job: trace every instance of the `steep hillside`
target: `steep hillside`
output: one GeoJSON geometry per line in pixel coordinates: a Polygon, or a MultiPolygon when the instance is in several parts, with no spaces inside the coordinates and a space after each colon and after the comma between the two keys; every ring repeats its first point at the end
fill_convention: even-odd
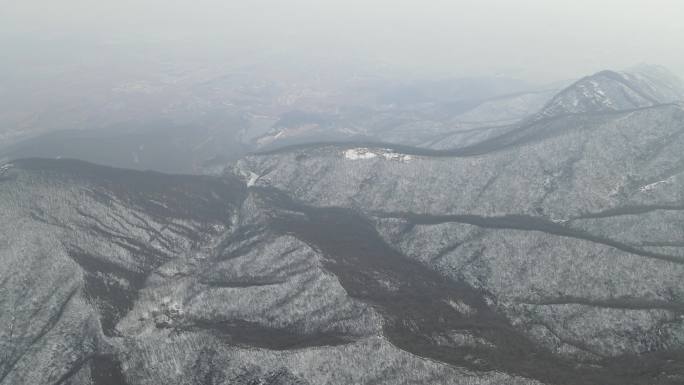
{"type": "Polygon", "coordinates": [[[499,354],[490,348],[478,354],[491,359],[482,363],[464,351],[449,358],[449,363],[419,357],[425,348],[424,338],[437,339],[450,338],[451,322],[465,322],[462,314],[448,306],[447,298],[465,295],[461,300],[483,309],[484,320],[491,318],[493,335],[508,336],[504,321],[487,309],[478,293],[443,278],[388,247],[378,234],[367,233],[367,221],[352,212],[321,210],[297,204],[274,190],[253,188],[248,191],[242,183],[230,178],[185,177],[111,169],[74,161],[22,160],[1,167],[0,204],[3,214],[0,261],[5,268],[0,273],[0,352],[0,384],[90,384],[101,385],[142,384],[337,384],[360,383],[397,384],[421,383],[448,384],[538,384],[516,373],[489,372],[499,354]],[[418,306],[407,314],[405,306],[418,306]]]}
{"type": "MultiPolygon", "coordinates": [[[[627,112],[563,116],[534,123],[505,137],[459,151],[429,152],[417,149],[337,146],[309,147],[249,157],[237,163],[234,173],[250,176],[253,185],[274,187],[315,207],[344,207],[365,213],[384,240],[402,253],[455,282],[462,282],[489,296],[488,300],[517,330],[557,356],[580,362],[592,362],[620,377],[633,358],[646,365],[642,369],[657,378],[656,383],[681,382],[682,368],[665,364],[681,354],[684,341],[684,292],[680,281],[684,273],[681,226],[684,222],[683,165],[679,154],[684,146],[684,111],[677,106],[661,106],[627,112]]],[[[649,383],[642,377],[632,383],[649,383]]]]}

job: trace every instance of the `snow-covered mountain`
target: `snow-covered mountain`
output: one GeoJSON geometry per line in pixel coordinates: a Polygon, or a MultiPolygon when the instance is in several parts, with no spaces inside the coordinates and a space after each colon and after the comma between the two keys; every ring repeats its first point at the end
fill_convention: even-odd
{"type": "Polygon", "coordinates": [[[669,103],[678,102],[684,100],[684,82],[662,67],[644,65],[623,72],[603,71],[581,79],[559,93],[540,111],[536,118],[547,118],[567,114],[592,113],[629,110],[669,103]]]}
{"type": "MultiPolygon", "coordinates": [[[[492,384],[538,385],[523,374],[490,371],[498,355],[490,346],[483,352],[486,362],[467,352],[484,342],[478,329],[486,325],[487,335],[502,344],[509,338],[524,344],[523,349],[536,349],[487,305],[482,293],[447,279],[390,247],[363,215],[350,210],[322,209],[300,204],[277,190],[247,186],[233,177],[177,176],[107,168],[71,160],[21,160],[0,167],[0,264],[0,384],[69,384],[78,385],[191,384],[280,385],[369,383],[388,384],[492,384]],[[427,359],[432,339],[443,340],[450,357],[446,361],[427,359]],[[466,347],[461,353],[453,349],[457,344],[466,347]],[[470,331],[472,322],[481,325],[470,331]]],[[[513,357],[518,345],[501,349],[501,357],[513,357]]]]}
{"type": "Polygon", "coordinates": [[[0,385],[189,385],[423,384],[454,385],[681,385],[684,381],[684,164],[684,107],[664,101],[676,98],[678,86],[657,70],[654,74],[642,69],[641,75],[605,72],[584,79],[559,94],[554,100],[577,101],[577,109],[493,129],[461,146],[428,148],[366,142],[302,144],[249,155],[230,162],[213,175],[189,176],[111,168],[68,159],[19,159],[0,166],[0,385]]]}
{"type": "MultiPolygon", "coordinates": [[[[675,384],[684,380],[684,367],[665,363],[679,362],[684,340],[684,293],[682,283],[684,260],[680,224],[684,223],[683,168],[680,154],[684,145],[684,109],[675,105],[665,105],[603,115],[587,114],[564,115],[540,121],[479,145],[452,151],[427,151],[423,149],[335,146],[303,147],[247,157],[236,164],[237,174],[257,175],[255,186],[278,189],[313,207],[339,207],[362,212],[384,240],[407,257],[453,280],[485,293],[488,302],[521,332],[549,353],[574,368],[571,378],[544,378],[537,373],[530,376],[543,382],[569,384],[675,384]],[[630,366],[637,362],[644,371],[637,375],[630,366]],[[671,357],[656,365],[656,356],[671,357]]],[[[421,355],[444,360],[437,350],[425,349],[421,355]]],[[[479,348],[492,341],[476,333],[479,348]]]]}

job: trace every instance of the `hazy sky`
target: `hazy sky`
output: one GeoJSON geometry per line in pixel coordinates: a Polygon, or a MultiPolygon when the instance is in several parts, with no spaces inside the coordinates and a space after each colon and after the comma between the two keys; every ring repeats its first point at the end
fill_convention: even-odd
{"type": "Polygon", "coordinates": [[[329,52],[354,58],[372,57],[424,72],[433,71],[449,75],[476,74],[498,72],[540,79],[557,79],[573,77],[605,68],[618,69],[642,62],[666,65],[679,74],[684,73],[684,1],[678,0],[394,0],[61,0],[0,0],[0,32],[6,37],[34,37],[51,38],[71,35],[95,39],[155,40],[178,41],[231,51],[249,48],[254,52],[281,51],[301,55],[304,61],[311,52],[322,56],[329,52]]]}

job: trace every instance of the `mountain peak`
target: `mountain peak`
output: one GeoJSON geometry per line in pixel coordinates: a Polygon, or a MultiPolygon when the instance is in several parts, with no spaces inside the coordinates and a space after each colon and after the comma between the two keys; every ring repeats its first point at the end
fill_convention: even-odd
{"type": "Polygon", "coordinates": [[[557,94],[540,112],[537,116],[538,119],[570,114],[607,112],[628,110],[647,107],[684,100],[684,82],[663,67],[646,65],[641,65],[622,72],[607,70],[582,78],[557,94]]]}

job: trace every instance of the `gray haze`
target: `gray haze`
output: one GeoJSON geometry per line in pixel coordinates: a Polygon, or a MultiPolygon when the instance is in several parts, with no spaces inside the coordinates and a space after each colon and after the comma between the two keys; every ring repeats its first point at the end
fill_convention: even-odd
{"type": "Polygon", "coordinates": [[[683,0],[481,0],[473,1],[331,0],[0,0],[0,171],[0,385],[185,385],[189,384],[274,385],[684,385],[684,93],[682,40],[683,0]]]}
{"type": "Polygon", "coordinates": [[[622,68],[643,62],[665,65],[677,73],[684,72],[684,58],[680,46],[684,30],[684,3],[677,0],[588,0],[566,1],[531,0],[433,0],[429,1],[375,0],[335,0],[325,1],[303,0],[278,1],[270,0],[239,1],[233,0],[126,0],[110,1],[67,0],[50,2],[35,0],[1,0],[0,33],[4,45],[24,39],[67,40],[131,44],[163,44],[179,49],[192,47],[192,52],[217,53],[245,58],[270,53],[287,54],[302,60],[333,55],[351,60],[379,62],[416,73],[461,76],[498,73],[544,82],[577,77],[605,68],[622,68]]]}

